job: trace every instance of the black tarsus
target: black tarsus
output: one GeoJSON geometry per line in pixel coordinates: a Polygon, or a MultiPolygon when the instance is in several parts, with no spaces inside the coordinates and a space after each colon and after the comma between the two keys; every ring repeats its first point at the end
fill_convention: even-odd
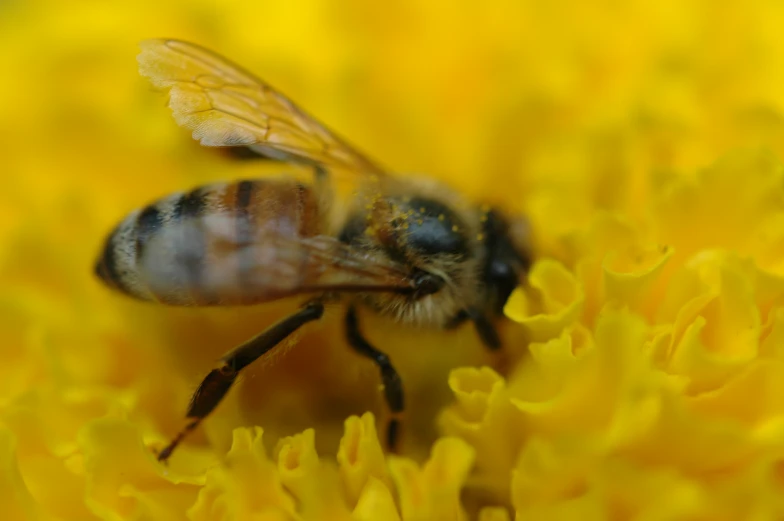
{"type": "Polygon", "coordinates": [[[389,421],[387,425],[387,432],[386,434],[387,444],[391,451],[397,452],[401,427],[401,422],[399,419],[393,417],[389,421]]]}

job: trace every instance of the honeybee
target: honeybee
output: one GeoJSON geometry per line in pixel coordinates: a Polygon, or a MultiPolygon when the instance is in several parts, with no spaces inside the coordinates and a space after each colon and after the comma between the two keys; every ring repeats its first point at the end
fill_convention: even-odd
{"type": "Polygon", "coordinates": [[[261,357],[302,326],[322,317],[325,306],[340,301],[345,307],[345,329],[348,346],[377,364],[389,413],[385,437],[390,450],[396,450],[404,407],[403,384],[389,357],[366,340],[359,327],[356,307],[362,306],[411,326],[450,329],[470,320],[484,345],[494,350],[501,346],[496,323],[511,292],[524,278],[531,262],[524,220],[507,218],[499,210],[471,204],[452,189],[431,179],[396,177],[354,148],[264,82],[228,60],[197,45],[181,41],[157,39],[141,42],[140,72],[157,87],[169,89],[169,105],[178,124],[193,130],[193,137],[207,147],[242,147],[266,158],[307,166],[314,171],[312,183],[282,176],[220,183],[172,194],[127,215],[109,235],[94,270],[103,283],[131,297],[173,306],[253,305],[295,296],[307,296],[300,309],[224,355],[196,389],[186,414],[187,425],[157,457],[164,462],[183,439],[218,405],[244,368],[261,357]],[[335,186],[348,178],[357,187],[341,200],[335,186]]]}

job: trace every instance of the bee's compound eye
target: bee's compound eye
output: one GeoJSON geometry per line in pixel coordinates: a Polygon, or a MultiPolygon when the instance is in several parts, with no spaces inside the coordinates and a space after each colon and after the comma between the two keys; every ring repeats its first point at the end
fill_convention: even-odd
{"type": "Polygon", "coordinates": [[[445,254],[458,258],[465,258],[468,254],[468,246],[465,234],[465,227],[456,213],[446,205],[438,201],[424,198],[412,198],[409,202],[399,203],[399,207],[405,212],[405,217],[397,220],[403,227],[402,233],[404,246],[412,249],[422,255],[436,255],[445,254]]]}
{"type": "Polygon", "coordinates": [[[414,295],[417,299],[438,292],[444,287],[445,283],[444,279],[440,277],[424,271],[418,271],[414,277],[414,282],[415,286],[414,295]]]}

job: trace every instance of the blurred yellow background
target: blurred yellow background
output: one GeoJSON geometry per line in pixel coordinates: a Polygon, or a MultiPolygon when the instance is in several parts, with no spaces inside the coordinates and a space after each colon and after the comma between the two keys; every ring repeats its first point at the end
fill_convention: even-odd
{"type": "MultiPolygon", "coordinates": [[[[214,151],[203,149],[173,122],[162,95],[137,73],[138,41],[163,36],[193,41],[225,55],[259,75],[369,154],[400,173],[424,173],[449,182],[475,200],[496,203],[531,217],[539,256],[554,256],[570,268],[576,263],[569,237],[599,210],[613,210],[644,223],[646,198],[654,186],[696,173],[730,150],[762,147],[784,155],[784,5],[779,2],[606,1],[372,2],[356,0],[225,0],[106,2],[96,1],[0,0],[0,179],[0,421],[16,439],[20,473],[28,484],[44,473],[67,473],[40,454],[70,454],[85,423],[105,415],[129,417],[155,446],[179,429],[190,392],[218,356],[297,304],[245,310],[172,310],[129,301],[106,290],[93,278],[92,267],[106,233],[129,211],[167,193],[209,181],[285,172],[285,166],[234,162],[214,151]]],[[[299,345],[267,367],[252,367],[239,389],[191,441],[227,450],[233,426],[263,424],[266,443],[317,425],[316,446],[330,455],[336,450],[345,417],[371,410],[383,415],[375,368],[348,352],[341,338],[338,313],[302,335],[299,345]]],[[[448,334],[407,332],[369,317],[364,327],[371,339],[391,352],[405,379],[410,404],[407,454],[421,460],[438,434],[435,415],[451,399],[446,376],[454,366],[497,363],[483,352],[470,329],[448,334]]],[[[73,500],[67,487],[60,491],[32,490],[45,512],[64,512],[73,500]]],[[[504,327],[514,358],[526,351],[512,325],[504,327]]],[[[74,519],[88,511],[73,505],[74,519]]]]}

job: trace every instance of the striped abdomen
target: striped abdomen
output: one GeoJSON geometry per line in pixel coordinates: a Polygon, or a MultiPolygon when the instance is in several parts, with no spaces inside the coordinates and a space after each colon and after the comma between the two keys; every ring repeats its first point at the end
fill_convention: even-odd
{"type": "Polygon", "coordinates": [[[320,231],[318,198],[311,188],[287,179],[266,179],[204,186],[187,193],[174,194],[128,215],[109,236],[96,266],[96,273],[105,283],[133,297],[175,305],[250,304],[274,299],[300,284],[300,274],[308,261],[307,252],[297,247],[300,238],[316,236],[320,231]]]}

